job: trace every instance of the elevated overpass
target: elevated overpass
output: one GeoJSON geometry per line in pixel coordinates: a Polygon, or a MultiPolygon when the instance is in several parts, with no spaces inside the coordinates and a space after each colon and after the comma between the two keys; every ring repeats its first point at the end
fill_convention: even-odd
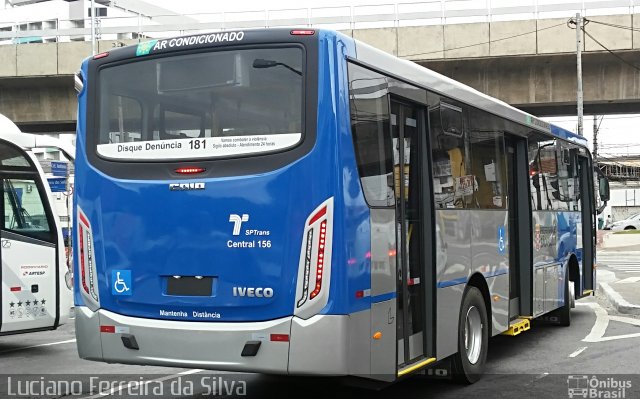
{"type": "MultiPolygon", "coordinates": [[[[566,25],[569,18],[555,18],[454,24],[400,26],[395,19],[392,27],[355,29],[349,24],[341,30],[346,34],[402,58],[416,62],[534,114],[546,116],[575,114],[576,69],[575,64],[575,30],[566,25]]],[[[54,43],[11,44],[0,45],[0,112],[12,119],[25,131],[38,132],[74,131],[76,117],[76,101],[72,77],[83,59],[91,54],[90,42],[60,42],[54,43]]],[[[584,36],[583,74],[585,98],[585,113],[640,113],[640,66],[636,64],[640,54],[640,14],[631,13],[590,17],[586,30],[591,36],[584,36]]],[[[98,50],[105,51],[116,46],[139,43],[137,39],[99,41],[98,50]]],[[[212,22],[183,25],[182,34],[218,27],[212,22]]],[[[86,34],[86,28],[56,32],[62,36],[86,34]]],[[[110,28],[106,33],[131,32],[136,27],[110,28]]],[[[0,32],[0,41],[11,37],[11,32],[0,32]]],[[[147,35],[163,30],[160,25],[148,30],[147,35]]],[[[280,19],[279,24],[301,22],[291,19],[280,19]]],[[[236,23],[239,28],[258,25],[246,23],[236,23]]],[[[176,25],[166,25],[166,30],[176,30],[176,25]]],[[[233,24],[227,23],[223,28],[231,30],[233,24]]],[[[415,19],[427,16],[418,14],[415,19]]]]}

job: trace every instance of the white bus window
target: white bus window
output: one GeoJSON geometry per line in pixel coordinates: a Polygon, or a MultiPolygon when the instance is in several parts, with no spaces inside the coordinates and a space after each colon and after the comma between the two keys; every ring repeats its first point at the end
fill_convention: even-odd
{"type": "Polygon", "coordinates": [[[109,110],[108,114],[109,120],[108,124],[109,128],[108,135],[108,139],[110,143],[122,143],[136,141],[140,141],[142,133],[142,110],[139,102],[131,98],[117,95],[109,96],[108,104],[109,110]]]}
{"type": "Polygon", "coordinates": [[[433,184],[435,204],[436,208],[467,208],[471,206],[474,190],[477,184],[470,170],[467,146],[465,142],[467,138],[463,128],[460,123],[452,124],[454,120],[463,121],[462,109],[454,105],[441,102],[429,109],[430,136],[433,167],[433,184]],[[452,113],[459,113],[458,117],[453,118],[452,113]],[[445,107],[447,112],[441,112],[445,107]],[[453,126],[457,126],[454,130],[453,126]]]}
{"type": "Polygon", "coordinates": [[[389,110],[386,78],[376,73],[349,63],[350,91],[350,103],[351,125],[360,179],[365,197],[370,206],[393,206],[395,202],[393,189],[391,142],[389,127],[389,110]]]}
{"type": "Polygon", "coordinates": [[[505,126],[504,120],[488,113],[473,108],[470,112],[469,125],[469,137],[471,152],[471,169],[470,173],[474,178],[476,184],[473,201],[469,206],[481,209],[504,209],[507,205],[506,191],[507,187],[506,179],[504,134],[505,126]]]}
{"type": "Polygon", "coordinates": [[[47,241],[52,241],[52,232],[42,199],[34,179],[20,179],[12,178],[3,180],[4,196],[4,229],[10,231],[27,236],[47,241]]]}
{"type": "Polygon", "coordinates": [[[304,61],[302,49],[293,46],[280,48],[249,48],[238,50],[223,50],[184,55],[172,55],[104,68],[100,71],[98,89],[100,95],[99,122],[96,149],[98,154],[109,159],[166,161],[237,156],[284,150],[295,146],[302,140],[304,61]]]}
{"type": "Polygon", "coordinates": [[[15,167],[31,167],[26,157],[22,154],[16,149],[3,143],[0,146],[0,163],[2,166],[15,167]]]}

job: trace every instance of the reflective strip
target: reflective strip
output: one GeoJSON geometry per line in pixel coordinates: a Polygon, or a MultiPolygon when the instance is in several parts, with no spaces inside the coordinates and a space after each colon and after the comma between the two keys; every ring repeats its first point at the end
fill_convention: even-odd
{"type": "Polygon", "coordinates": [[[405,375],[423,367],[436,361],[436,358],[429,358],[424,360],[423,360],[416,363],[410,366],[404,368],[398,371],[397,376],[398,374],[398,377],[405,375]]]}

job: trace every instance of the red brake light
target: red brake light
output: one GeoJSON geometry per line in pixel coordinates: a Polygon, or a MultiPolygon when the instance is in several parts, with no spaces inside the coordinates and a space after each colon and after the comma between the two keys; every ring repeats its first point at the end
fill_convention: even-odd
{"type": "Polygon", "coordinates": [[[289,33],[292,35],[313,35],[315,34],[315,30],[293,30],[289,33]]]}
{"type": "Polygon", "coordinates": [[[108,52],[105,52],[101,53],[94,55],[93,60],[94,58],[94,60],[103,58],[108,56],[109,54],[108,52]]]}
{"type": "Polygon", "coordinates": [[[19,292],[21,291],[21,287],[17,286],[15,287],[11,287],[10,290],[12,292],[19,292]]]}
{"type": "Polygon", "coordinates": [[[115,333],[115,326],[101,325],[100,328],[100,332],[103,333],[115,333]]]}
{"type": "Polygon", "coordinates": [[[327,208],[326,206],[325,206],[314,215],[311,219],[308,224],[310,226],[321,218],[326,214],[327,208]]]}
{"type": "MultiPolygon", "coordinates": [[[[325,243],[326,237],[326,229],[327,221],[325,220],[321,223],[320,230],[319,245],[317,258],[316,275],[316,283],[315,288],[310,295],[310,300],[317,296],[320,292],[322,288],[322,281],[324,262],[325,243]]],[[[324,209],[326,213],[326,208],[324,208],[324,209]]]]}
{"type": "Polygon", "coordinates": [[[270,336],[270,340],[276,342],[288,342],[289,340],[289,335],[287,334],[271,334],[270,336]]]}
{"type": "Polygon", "coordinates": [[[205,168],[197,167],[183,167],[175,169],[177,170],[174,171],[179,174],[196,174],[204,172],[206,170],[205,168]]]}

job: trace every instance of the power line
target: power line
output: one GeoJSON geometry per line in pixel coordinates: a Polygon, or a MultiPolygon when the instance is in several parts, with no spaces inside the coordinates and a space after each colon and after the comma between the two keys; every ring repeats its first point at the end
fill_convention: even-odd
{"type": "Polygon", "coordinates": [[[616,28],[628,30],[632,31],[636,31],[640,32],[640,29],[631,27],[632,26],[627,26],[614,24],[602,22],[594,20],[588,20],[593,23],[607,26],[616,28]]]}
{"type": "MultiPolygon", "coordinates": [[[[608,121],[612,120],[623,119],[640,119],[640,114],[637,115],[617,116],[615,116],[607,115],[607,119],[608,121]]],[[[555,121],[550,123],[558,122],[565,122],[563,121],[570,122],[575,121],[575,117],[565,116],[567,117],[552,117],[542,118],[545,119],[555,119],[555,121]]]]}
{"type": "Polygon", "coordinates": [[[583,27],[582,30],[584,33],[586,35],[599,45],[609,53],[618,59],[622,62],[639,71],[640,71],[640,67],[637,66],[627,61],[606,47],[606,46],[596,39],[589,33],[583,27]]]}
{"type": "Polygon", "coordinates": [[[523,36],[545,30],[555,28],[566,24],[561,22],[560,24],[553,25],[548,27],[542,28],[532,31],[522,33],[515,35],[479,43],[446,49],[420,53],[410,54],[399,54],[398,57],[408,57],[424,55],[450,51],[455,50],[473,47],[481,45],[489,44],[497,42],[511,39],[523,36]]]}

